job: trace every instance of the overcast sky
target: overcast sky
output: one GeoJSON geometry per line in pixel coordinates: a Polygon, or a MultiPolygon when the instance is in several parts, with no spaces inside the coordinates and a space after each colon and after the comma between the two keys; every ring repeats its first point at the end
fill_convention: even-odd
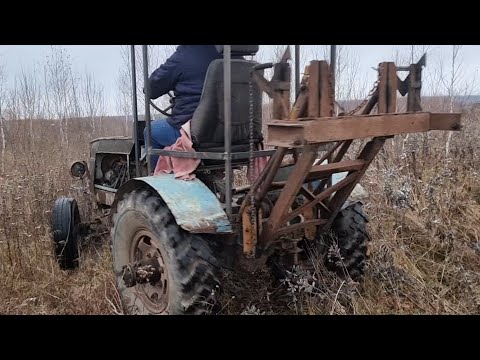
{"type": "MultiPolygon", "coordinates": [[[[85,69],[94,74],[96,80],[104,86],[108,105],[108,111],[111,115],[115,110],[116,87],[119,70],[123,63],[120,51],[120,46],[116,45],[66,45],[65,48],[71,56],[74,69],[82,73],[85,69]]],[[[35,63],[43,62],[50,49],[50,45],[0,45],[0,63],[5,65],[9,83],[12,84],[15,76],[22,68],[31,69],[35,63]]],[[[389,45],[353,45],[348,47],[359,60],[361,73],[369,74],[369,78],[374,80],[375,72],[370,68],[376,66],[380,61],[392,61],[396,48],[407,52],[409,46],[389,45]]],[[[461,57],[463,62],[465,79],[470,79],[480,71],[480,45],[464,45],[461,51],[461,57]]],[[[427,69],[435,64],[440,57],[447,59],[451,51],[451,46],[444,46],[434,45],[430,48],[431,53],[427,61],[427,69]]],[[[262,50],[261,61],[270,61],[273,57],[273,45],[263,45],[262,50]]],[[[151,70],[160,64],[151,64],[151,70]]],[[[308,47],[303,50],[308,54],[308,47]]]]}

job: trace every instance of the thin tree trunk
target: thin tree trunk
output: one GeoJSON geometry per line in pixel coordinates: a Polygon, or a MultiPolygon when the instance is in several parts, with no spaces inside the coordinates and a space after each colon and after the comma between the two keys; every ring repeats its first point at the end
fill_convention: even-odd
{"type": "Polygon", "coordinates": [[[4,124],[3,117],[0,112],[0,134],[2,141],[2,164],[1,173],[4,174],[5,174],[5,156],[6,144],[4,128],[4,124]]]}

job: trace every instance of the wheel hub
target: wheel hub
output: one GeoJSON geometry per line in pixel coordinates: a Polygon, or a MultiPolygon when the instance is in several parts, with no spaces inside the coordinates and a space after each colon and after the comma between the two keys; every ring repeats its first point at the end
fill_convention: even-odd
{"type": "Polygon", "coordinates": [[[163,269],[160,265],[156,257],[151,258],[147,259],[136,262],[132,264],[127,264],[122,267],[123,274],[122,279],[124,282],[126,287],[132,287],[138,284],[144,284],[149,283],[154,286],[157,282],[161,281],[161,274],[163,273],[163,269]]]}
{"type": "Polygon", "coordinates": [[[144,307],[152,313],[161,313],[168,307],[168,283],[169,279],[167,266],[164,260],[164,255],[161,250],[159,239],[148,229],[142,228],[137,231],[133,237],[132,245],[130,255],[130,262],[122,266],[122,280],[125,286],[132,289],[136,297],[140,299],[144,307]]]}

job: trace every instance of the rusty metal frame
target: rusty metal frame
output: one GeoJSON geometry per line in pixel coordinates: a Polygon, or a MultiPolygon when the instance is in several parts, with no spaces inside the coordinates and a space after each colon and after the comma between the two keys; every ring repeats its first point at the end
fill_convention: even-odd
{"type": "MultiPolygon", "coordinates": [[[[299,231],[308,238],[312,239],[312,229],[322,232],[327,230],[387,139],[399,134],[435,130],[460,130],[460,114],[441,114],[421,113],[420,100],[422,61],[409,67],[410,75],[402,82],[397,75],[397,68],[393,62],[380,63],[378,71],[378,86],[358,115],[333,117],[333,97],[332,80],[328,62],[322,61],[312,61],[306,69],[295,102],[289,111],[285,111],[285,87],[274,87],[258,73],[254,78],[260,86],[274,101],[274,112],[278,117],[267,124],[269,145],[276,146],[276,152],[270,159],[264,171],[252,186],[240,208],[238,220],[246,222],[249,217],[244,215],[252,195],[258,207],[270,189],[281,188],[281,192],[268,218],[261,221],[261,229],[252,229],[251,224],[244,224],[244,254],[256,254],[257,248],[264,250],[280,242],[282,250],[290,247],[287,243],[296,241],[294,236],[283,241],[284,235],[291,235],[299,231]],[[271,183],[286,153],[294,147],[302,150],[287,181],[280,183],[271,183]],[[353,141],[362,138],[371,138],[353,160],[343,160],[353,141]],[[408,113],[402,114],[397,113],[397,90],[403,95],[409,94],[408,113]],[[349,172],[344,179],[332,186],[331,175],[342,172],[349,172]],[[331,143],[329,150],[317,161],[319,145],[331,143]],[[303,196],[305,202],[296,208],[291,208],[299,194],[303,196]],[[306,187],[314,181],[320,182],[315,189],[306,187]],[[369,115],[376,106],[376,114],[369,115]],[[328,159],[328,164],[321,164],[328,159]]],[[[289,79],[289,74],[277,74],[277,85],[279,79],[289,79]]],[[[289,68],[283,65],[283,71],[290,72],[289,68]]]]}

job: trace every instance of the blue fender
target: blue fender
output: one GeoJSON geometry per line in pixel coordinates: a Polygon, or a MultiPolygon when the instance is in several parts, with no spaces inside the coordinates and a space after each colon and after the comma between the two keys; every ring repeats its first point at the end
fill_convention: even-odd
{"type": "Polygon", "coordinates": [[[120,198],[125,194],[139,188],[146,187],[155,190],[164,201],[174,217],[178,225],[185,230],[192,233],[202,233],[221,234],[232,233],[232,226],[226,214],[217,198],[203,182],[197,179],[187,181],[176,179],[173,174],[162,174],[160,175],[133,179],[123,184],[116,194],[114,208],[120,198]]]}

